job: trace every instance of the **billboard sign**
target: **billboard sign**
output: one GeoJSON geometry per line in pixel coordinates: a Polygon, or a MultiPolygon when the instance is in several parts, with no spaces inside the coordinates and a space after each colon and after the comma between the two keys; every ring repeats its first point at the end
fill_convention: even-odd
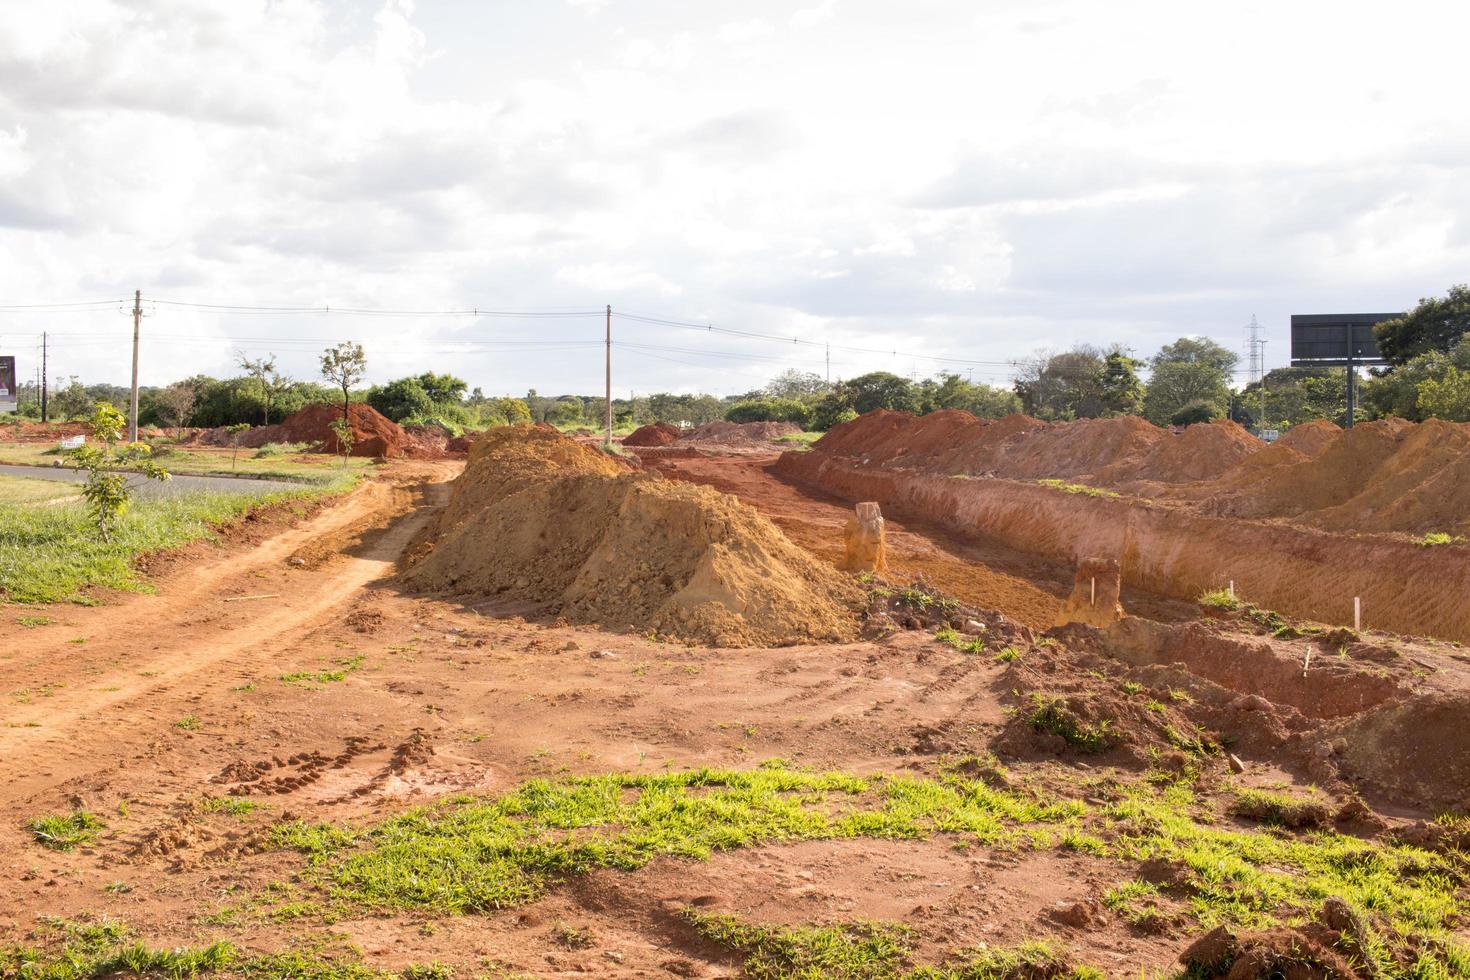
{"type": "Polygon", "coordinates": [[[15,357],[8,355],[0,355],[0,412],[15,412],[17,405],[18,389],[15,357]]]}
{"type": "Polygon", "coordinates": [[[1291,365],[1295,367],[1321,367],[1384,364],[1373,329],[1376,324],[1399,317],[1402,313],[1370,313],[1366,314],[1320,314],[1291,316],[1291,365]]]}

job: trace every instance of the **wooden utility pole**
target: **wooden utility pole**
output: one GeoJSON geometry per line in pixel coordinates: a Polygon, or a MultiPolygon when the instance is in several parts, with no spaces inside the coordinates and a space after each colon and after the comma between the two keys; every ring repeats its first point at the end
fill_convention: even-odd
{"type": "Polygon", "coordinates": [[[139,387],[138,383],[140,326],[142,316],[141,299],[141,290],[135,290],[135,303],[133,311],[134,326],[132,356],[132,370],[129,424],[129,442],[136,442],[138,438],[139,387]]]}
{"type": "Polygon", "coordinates": [[[611,307],[609,303],[606,308],[606,383],[605,406],[605,436],[606,444],[610,446],[612,442],[613,420],[611,374],[611,307]]]}

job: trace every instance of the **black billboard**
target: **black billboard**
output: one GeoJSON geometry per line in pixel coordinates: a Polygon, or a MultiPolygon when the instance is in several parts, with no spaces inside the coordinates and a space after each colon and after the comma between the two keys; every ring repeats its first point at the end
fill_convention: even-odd
{"type": "Polygon", "coordinates": [[[14,356],[6,355],[0,355],[0,411],[15,411],[18,390],[16,371],[16,360],[14,356]]]}
{"type": "Polygon", "coordinates": [[[1317,367],[1384,364],[1373,329],[1376,324],[1399,317],[1403,313],[1361,313],[1357,314],[1316,314],[1291,316],[1291,365],[1295,367],[1317,367]]]}

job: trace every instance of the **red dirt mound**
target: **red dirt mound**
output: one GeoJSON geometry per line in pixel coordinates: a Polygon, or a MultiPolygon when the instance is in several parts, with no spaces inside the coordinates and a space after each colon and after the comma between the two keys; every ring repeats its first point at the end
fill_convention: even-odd
{"type": "Polygon", "coordinates": [[[1099,482],[1151,481],[1169,484],[1212,480],[1220,476],[1233,466],[1262,452],[1265,444],[1232,420],[1190,425],[1179,435],[1157,442],[1132,471],[1116,464],[1105,469],[1099,475],[1099,482]]]}
{"type": "Polygon", "coordinates": [[[1309,457],[1319,456],[1344,431],[1330,420],[1320,419],[1291,427],[1277,439],[1277,444],[1286,446],[1309,457]]]}
{"type": "MultiPolygon", "coordinates": [[[[254,429],[248,434],[255,438],[267,436],[260,442],[313,443],[320,452],[335,453],[341,451],[341,446],[330,424],[343,416],[341,406],[328,404],[313,404],[305,407],[278,425],[254,429]]],[[[404,454],[408,439],[400,427],[364,403],[352,403],[349,407],[348,419],[352,429],[353,441],[350,455],[357,456],[393,458],[404,454]]]]}
{"type": "Polygon", "coordinates": [[[517,427],[491,431],[477,440],[449,503],[433,530],[415,547],[405,579],[416,587],[462,593],[499,594],[536,603],[572,620],[660,633],[717,646],[767,646],[850,640],[856,636],[859,591],[851,581],[793,544],[756,510],[709,488],[631,472],[599,450],[548,429],[517,427]]]}
{"type": "Polygon", "coordinates": [[[637,447],[654,447],[670,445],[680,437],[681,431],[678,427],[662,421],[657,421],[651,424],[640,427],[623,440],[623,445],[637,447]]]}

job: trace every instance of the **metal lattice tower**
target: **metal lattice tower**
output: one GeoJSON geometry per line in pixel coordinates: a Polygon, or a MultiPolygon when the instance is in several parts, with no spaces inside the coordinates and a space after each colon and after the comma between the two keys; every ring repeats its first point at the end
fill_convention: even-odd
{"type": "Polygon", "coordinates": [[[1265,413],[1266,407],[1266,394],[1264,382],[1265,369],[1264,364],[1264,347],[1267,342],[1260,337],[1260,326],[1254,313],[1247,327],[1247,346],[1249,383],[1258,385],[1261,411],[1258,428],[1267,428],[1265,413]]]}

